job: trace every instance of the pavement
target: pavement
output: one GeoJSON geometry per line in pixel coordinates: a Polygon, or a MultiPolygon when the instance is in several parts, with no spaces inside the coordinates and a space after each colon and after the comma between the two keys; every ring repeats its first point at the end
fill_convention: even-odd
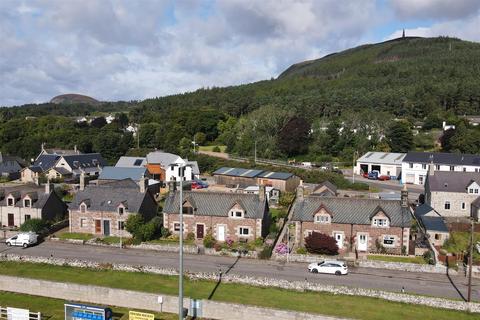
{"type": "MultiPolygon", "coordinates": [[[[216,256],[196,255],[184,255],[185,270],[192,272],[221,272],[225,274],[232,274],[281,279],[291,281],[307,281],[321,284],[383,290],[385,291],[400,292],[404,289],[406,293],[464,300],[467,295],[467,278],[463,276],[450,276],[442,274],[406,272],[393,270],[366,268],[350,268],[348,276],[339,276],[319,274],[310,274],[307,270],[307,263],[291,263],[216,256]]],[[[146,265],[178,269],[178,254],[135,249],[125,249],[72,244],[50,241],[46,241],[38,245],[26,249],[15,247],[7,247],[4,243],[0,243],[0,254],[10,253],[30,256],[75,259],[104,263],[116,263],[136,265],[146,265]]],[[[472,289],[472,300],[480,302],[480,280],[474,278],[472,289]]]]}

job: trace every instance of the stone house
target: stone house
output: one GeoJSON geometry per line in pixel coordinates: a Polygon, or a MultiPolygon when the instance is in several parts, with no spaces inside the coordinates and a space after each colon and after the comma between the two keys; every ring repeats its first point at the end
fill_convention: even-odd
{"type": "Polygon", "coordinates": [[[450,236],[448,228],[440,214],[427,204],[423,204],[415,208],[414,214],[424,232],[428,237],[431,243],[435,246],[442,246],[449,237],[450,236]]]}
{"type": "Polygon", "coordinates": [[[41,187],[28,185],[19,187],[0,189],[0,226],[3,228],[15,228],[19,227],[26,221],[30,219],[43,219],[49,221],[55,221],[63,218],[67,211],[67,206],[56,194],[53,190],[53,185],[46,184],[45,189],[41,187]]]}
{"type": "Polygon", "coordinates": [[[2,177],[6,177],[13,180],[14,179],[18,179],[20,176],[20,172],[24,166],[24,165],[23,161],[18,157],[1,155],[3,154],[0,151],[0,176],[2,177]]]}
{"type": "MultiPolygon", "coordinates": [[[[265,194],[265,188],[262,186],[258,195],[254,194],[210,192],[199,192],[187,191],[183,193],[182,209],[183,211],[184,227],[183,231],[185,236],[189,233],[194,233],[195,239],[200,240],[204,238],[207,233],[211,233],[216,240],[222,242],[228,240],[249,242],[261,237],[267,237],[269,230],[270,220],[268,203],[265,194]]],[[[171,191],[166,201],[163,213],[164,215],[164,226],[169,229],[171,233],[178,235],[181,230],[179,220],[180,198],[179,191],[171,191]]]]}
{"type": "Polygon", "coordinates": [[[70,219],[69,223],[70,227],[70,232],[85,233],[93,234],[97,236],[120,236],[127,237],[131,236],[124,228],[124,223],[131,214],[137,213],[143,215],[146,222],[157,216],[157,204],[153,196],[147,188],[145,178],[138,184],[130,179],[121,180],[103,184],[85,186],[83,174],[80,179],[80,189],[75,195],[73,200],[69,206],[70,219]]]}
{"type": "Polygon", "coordinates": [[[410,228],[412,218],[407,200],[408,192],[404,190],[401,201],[370,199],[344,198],[320,196],[312,194],[308,196],[303,196],[303,188],[299,187],[297,191],[297,198],[294,204],[292,220],[295,224],[295,236],[296,246],[303,246],[305,237],[314,232],[326,234],[335,238],[340,253],[345,253],[349,251],[366,252],[373,252],[377,250],[379,245],[383,246],[388,252],[401,254],[403,246],[408,253],[410,228]]]}
{"type": "Polygon", "coordinates": [[[431,164],[425,185],[425,202],[443,217],[471,217],[471,206],[474,201],[480,197],[480,172],[454,172],[436,171],[431,164]]]}

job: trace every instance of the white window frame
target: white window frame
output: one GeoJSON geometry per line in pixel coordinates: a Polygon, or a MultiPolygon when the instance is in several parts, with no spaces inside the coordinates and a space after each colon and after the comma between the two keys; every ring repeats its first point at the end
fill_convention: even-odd
{"type": "Polygon", "coordinates": [[[29,208],[33,207],[32,206],[32,200],[30,198],[26,198],[25,200],[24,198],[24,207],[29,208]],[[26,202],[27,200],[29,203],[29,204],[27,207],[26,202]]]}
{"type": "MultiPolygon", "coordinates": [[[[174,222],[173,225],[173,232],[176,233],[180,233],[180,222],[174,222]],[[178,230],[176,230],[176,226],[178,225],[178,230]]],[[[185,223],[183,223],[184,234],[186,232],[185,229],[185,223]]]]}
{"type": "Polygon", "coordinates": [[[444,204],[444,209],[447,210],[451,210],[451,205],[450,201],[445,201],[444,204]],[[447,207],[448,205],[448,209],[447,207]]]}
{"type": "Polygon", "coordinates": [[[329,220],[331,220],[329,215],[321,214],[316,214],[315,216],[314,223],[324,224],[328,224],[332,221],[329,220]]]}
{"type": "Polygon", "coordinates": [[[85,228],[86,226],[87,218],[83,217],[80,217],[79,221],[80,227],[81,228],[85,228]]]}
{"type": "Polygon", "coordinates": [[[383,235],[382,244],[384,247],[388,247],[391,248],[396,247],[395,243],[396,241],[396,237],[393,235],[383,235]],[[385,240],[392,241],[394,242],[391,244],[386,244],[385,241],[385,240]]]}
{"type": "Polygon", "coordinates": [[[413,163],[409,163],[409,168],[413,168],[414,166],[414,164],[413,163]]]}
{"type": "Polygon", "coordinates": [[[372,222],[372,225],[379,228],[388,228],[389,226],[389,222],[388,218],[374,218],[372,222]]]}
{"type": "Polygon", "coordinates": [[[119,215],[121,214],[125,214],[126,210],[125,211],[125,207],[121,206],[119,206],[117,210],[117,211],[119,215]],[[120,212],[121,211],[123,212],[120,212]]]}
{"type": "Polygon", "coordinates": [[[15,199],[12,197],[8,197],[7,200],[7,206],[12,207],[15,205],[15,199]]]}
{"type": "Polygon", "coordinates": [[[462,210],[466,210],[466,203],[464,202],[461,203],[461,208],[462,210]]]}
{"type": "Polygon", "coordinates": [[[243,219],[245,214],[246,213],[242,210],[238,209],[232,209],[231,211],[230,209],[229,217],[235,219],[243,219]],[[239,214],[240,214],[240,216],[236,215],[239,214]]]}
{"type": "Polygon", "coordinates": [[[250,230],[250,229],[251,228],[247,227],[240,226],[238,229],[238,234],[241,236],[249,236],[251,235],[250,230]],[[246,229],[246,233],[244,232],[246,229]]]}
{"type": "Polygon", "coordinates": [[[80,206],[80,212],[82,213],[86,213],[87,211],[87,205],[84,203],[83,202],[80,206]]]}
{"type": "Polygon", "coordinates": [[[125,220],[118,220],[117,223],[117,228],[120,232],[121,231],[125,230],[125,220]]]}

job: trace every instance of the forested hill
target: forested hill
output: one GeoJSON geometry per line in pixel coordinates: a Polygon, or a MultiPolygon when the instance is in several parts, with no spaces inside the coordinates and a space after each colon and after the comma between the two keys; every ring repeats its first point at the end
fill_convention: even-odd
{"type": "Polygon", "coordinates": [[[277,79],[238,86],[222,88],[201,89],[191,93],[145,100],[141,109],[157,110],[172,107],[214,107],[234,116],[245,114],[265,104],[294,109],[301,113],[307,113],[314,116],[339,115],[347,110],[369,110],[384,111],[400,116],[423,117],[436,110],[451,111],[457,114],[480,114],[480,44],[447,37],[429,38],[419,38],[407,37],[369,45],[365,45],[338,53],[332,54],[320,59],[295,64],[282,73],[277,79]]]}

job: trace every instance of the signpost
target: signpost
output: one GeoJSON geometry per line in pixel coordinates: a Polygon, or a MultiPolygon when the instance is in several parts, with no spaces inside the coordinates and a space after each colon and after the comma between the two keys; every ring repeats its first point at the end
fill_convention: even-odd
{"type": "Polygon", "coordinates": [[[111,309],[109,308],[94,306],[79,304],[72,303],[64,304],[65,310],[65,320],[112,320],[113,313],[111,309]]]}
{"type": "Polygon", "coordinates": [[[129,320],[154,320],[154,314],[147,313],[134,311],[129,311],[129,320]]]}

